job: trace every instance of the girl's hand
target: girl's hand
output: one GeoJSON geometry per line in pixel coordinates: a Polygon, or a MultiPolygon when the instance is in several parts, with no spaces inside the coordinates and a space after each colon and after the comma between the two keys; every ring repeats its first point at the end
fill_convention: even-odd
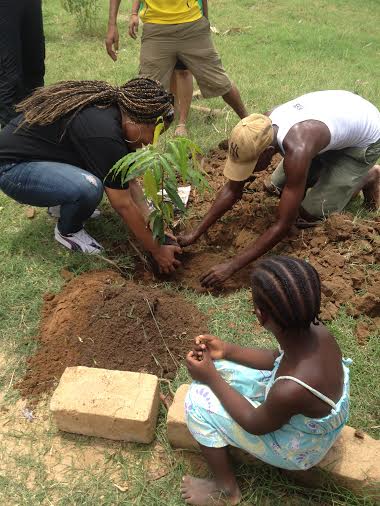
{"type": "Polygon", "coordinates": [[[199,361],[197,356],[194,351],[190,351],[186,358],[186,364],[189,372],[192,378],[204,384],[208,384],[215,374],[218,374],[209,353],[206,351],[203,352],[202,360],[199,361]]]}
{"type": "Polygon", "coordinates": [[[214,360],[224,359],[226,352],[226,343],[215,336],[211,335],[200,335],[195,338],[195,345],[194,350],[197,354],[200,359],[204,351],[207,350],[209,353],[211,359],[214,360]]]}

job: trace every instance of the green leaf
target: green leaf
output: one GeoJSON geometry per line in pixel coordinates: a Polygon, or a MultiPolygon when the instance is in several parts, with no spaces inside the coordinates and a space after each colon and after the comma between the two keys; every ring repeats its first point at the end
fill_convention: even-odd
{"type": "Polygon", "coordinates": [[[155,212],[151,213],[150,220],[151,229],[152,229],[153,238],[156,239],[162,244],[164,243],[164,222],[163,217],[161,213],[157,211],[153,211],[155,212]]]}
{"type": "MultiPolygon", "coordinates": [[[[160,136],[165,127],[164,123],[161,116],[161,121],[158,123],[157,124],[154,131],[153,146],[156,146],[158,142],[160,136]]],[[[158,120],[160,119],[159,117],[158,120]]]]}
{"type": "Polygon", "coordinates": [[[165,222],[169,225],[172,223],[174,217],[174,213],[173,204],[170,202],[163,202],[162,206],[162,210],[165,222]]]}
{"type": "Polygon", "coordinates": [[[172,182],[168,180],[164,182],[164,186],[167,193],[170,199],[174,204],[180,211],[184,212],[187,210],[186,209],[177,191],[177,186],[172,184],[172,182]]]}
{"type": "Polygon", "coordinates": [[[171,164],[171,162],[170,158],[168,158],[167,154],[162,154],[164,155],[160,155],[159,160],[165,172],[167,173],[163,175],[166,176],[171,180],[176,183],[176,179],[175,170],[171,164]]]}
{"type": "Polygon", "coordinates": [[[145,194],[147,198],[152,200],[154,204],[158,205],[158,198],[157,194],[158,190],[158,186],[157,186],[154,174],[152,169],[147,169],[144,175],[143,182],[144,186],[145,194]]]}

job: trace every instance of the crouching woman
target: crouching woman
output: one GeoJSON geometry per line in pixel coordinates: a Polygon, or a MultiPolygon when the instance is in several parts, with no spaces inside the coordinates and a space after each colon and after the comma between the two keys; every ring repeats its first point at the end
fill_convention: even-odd
{"type": "Polygon", "coordinates": [[[222,341],[213,336],[198,336],[194,350],[187,355],[187,366],[194,380],[186,399],[186,414],[188,427],[197,441],[214,477],[212,481],[185,476],[181,485],[182,497],[189,504],[205,505],[212,504],[238,504],[241,494],[229,461],[227,445],[243,449],[266,463],[288,470],[305,470],[320,462],[336,440],[348,418],[349,404],[349,360],[343,360],[338,344],[325,326],[318,321],[321,294],[319,277],[315,269],[307,262],[293,258],[274,256],[257,263],[252,274],[253,303],[258,320],[264,328],[273,334],[281,351],[246,348],[222,341]]]}
{"type": "Polygon", "coordinates": [[[19,104],[20,115],[9,123],[0,133],[0,189],[10,197],[20,203],[43,207],[60,207],[59,217],[54,234],[56,240],[68,249],[96,255],[102,251],[102,246],[84,230],[84,223],[93,213],[102,198],[104,189],[111,204],[146,250],[150,252],[163,272],[173,271],[179,264],[174,254],[180,252],[180,248],[172,245],[162,246],[154,239],[147,225],[149,212],[137,180],[124,184],[120,178],[110,176],[109,171],[116,162],[128,153],[152,142],[157,119],[162,118],[167,128],[174,118],[173,97],[156,81],[144,78],[136,78],[119,87],[100,81],[66,81],[38,89],[28,98],[19,104]]]}

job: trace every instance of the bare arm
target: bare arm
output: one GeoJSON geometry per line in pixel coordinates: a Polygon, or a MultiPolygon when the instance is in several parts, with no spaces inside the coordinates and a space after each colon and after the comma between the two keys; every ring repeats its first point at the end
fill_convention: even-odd
{"type": "Polygon", "coordinates": [[[119,48],[119,35],[117,25],[117,17],[120,4],[121,0],[110,0],[109,11],[108,28],[105,43],[107,52],[110,57],[115,61],[117,60],[117,52],[119,48]]]}
{"type": "Polygon", "coordinates": [[[279,429],[290,420],[292,416],[301,412],[301,406],[297,396],[284,394],[280,394],[279,390],[277,386],[273,387],[264,403],[257,408],[253,407],[249,401],[233,388],[219,375],[212,375],[209,386],[218,398],[225,409],[238,424],[249,433],[257,435],[261,435],[269,433],[279,429]]]}
{"type": "Polygon", "coordinates": [[[272,225],[254,242],[228,262],[214,267],[207,273],[201,277],[201,282],[203,286],[209,288],[222,282],[234,273],[258,258],[271,249],[286,236],[298,216],[300,205],[303,199],[308,169],[312,158],[302,149],[297,149],[284,155],[284,170],[287,176],[287,181],[281,197],[277,213],[277,221],[272,225]]]}
{"type": "Polygon", "coordinates": [[[226,343],[225,359],[252,368],[264,370],[273,370],[275,360],[279,355],[279,350],[258,349],[242,347],[231,343],[226,343]]]}
{"type": "Polygon", "coordinates": [[[202,221],[194,231],[187,235],[180,236],[178,239],[180,245],[185,246],[193,243],[212,225],[229,210],[231,209],[236,202],[241,199],[245,181],[233,181],[229,180],[218,193],[214,202],[202,221]]]}
{"type": "Polygon", "coordinates": [[[202,7],[204,18],[205,16],[208,20],[208,0],[202,0],[202,7]]]}
{"type": "Polygon", "coordinates": [[[106,187],[105,190],[110,202],[113,207],[136,237],[142,244],[145,250],[151,253],[156,260],[163,272],[172,272],[181,264],[175,257],[175,253],[181,253],[180,247],[174,246],[161,246],[153,237],[152,233],[148,227],[141,211],[135,202],[129,190],[123,189],[111,189],[106,187]]]}
{"type": "Polygon", "coordinates": [[[250,433],[258,435],[266,434],[274,431],[282,427],[294,414],[301,413],[303,409],[302,399],[300,399],[299,393],[296,389],[298,385],[294,386],[282,385],[280,387],[276,385],[271,389],[267,398],[257,409],[243,396],[223,379],[215,368],[215,366],[209,354],[205,353],[202,360],[199,362],[192,351],[187,356],[186,361],[188,369],[193,379],[197,380],[208,385],[226,410],[235,421],[245,430],[250,433]]]}

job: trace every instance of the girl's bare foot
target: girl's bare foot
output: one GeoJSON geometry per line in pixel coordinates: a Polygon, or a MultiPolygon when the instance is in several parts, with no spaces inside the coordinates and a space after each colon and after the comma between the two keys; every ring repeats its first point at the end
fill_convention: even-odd
{"type": "Polygon", "coordinates": [[[184,476],[182,480],[181,489],[181,494],[186,504],[189,504],[201,506],[225,506],[229,505],[233,506],[238,504],[241,499],[241,493],[238,486],[233,490],[218,487],[216,481],[201,479],[190,476],[184,476]]]}
{"type": "Polygon", "coordinates": [[[380,165],[376,165],[368,172],[369,180],[362,188],[364,197],[364,201],[367,207],[372,210],[376,210],[380,208],[380,165]]]}
{"type": "Polygon", "coordinates": [[[175,136],[183,137],[187,137],[188,135],[187,129],[186,128],[186,124],[182,123],[181,123],[177,125],[175,132],[175,136]]]}

